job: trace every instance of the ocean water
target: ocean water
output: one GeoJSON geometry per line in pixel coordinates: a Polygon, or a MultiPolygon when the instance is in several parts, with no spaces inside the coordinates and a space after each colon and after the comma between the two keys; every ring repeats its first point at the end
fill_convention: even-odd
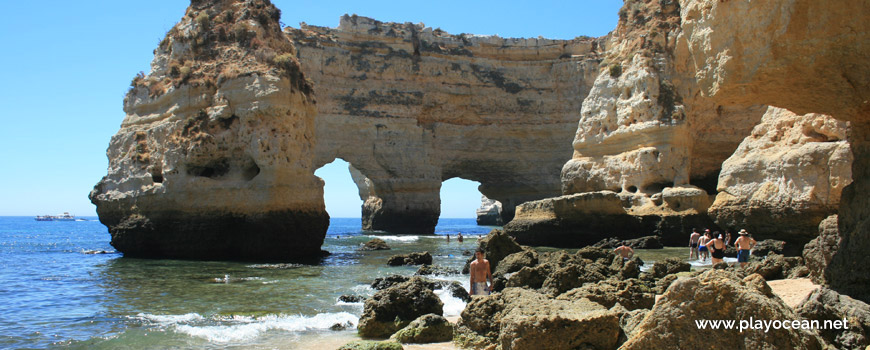
{"type": "MultiPolygon", "coordinates": [[[[355,328],[363,308],[362,303],[342,303],[337,300],[342,293],[370,296],[375,292],[368,286],[374,278],[391,274],[412,275],[417,267],[390,267],[385,264],[390,255],[429,250],[436,264],[460,269],[476,244],[476,236],[488,233],[493,227],[477,226],[474,219],[441,219],[434,236],[402,235],[398,236],[361,232],[360,219],[332,219],[323,247],[332,254],[315,265],[132,259],[124,257],[110,246],[108,230],[94,218],[75,222],[37,222],[31,217],[0,217],[0,348],[145,349],[334,349],[344,343],[357,339],[355,328]],[[394,249],[387,251],[360,252],[357,247],[375,236],[383,239],[394,249]],[[462,244],[455,239],[460,230],[466,238],[462,244]],[[346,326],[345,330],[329,330],[336,325],[346,326]]],[[[445,305],[445,316],[458,315],[466,304],[439,289],[438,293],[445,305]]],[[[435,279],[460,281],[468,289],[467,275],[435,276],[435,279]]]]}
{"type": "MultiPolygon", "coordinates": [[[[347,342],[358,339],[355,328],[363,308],[363,303],[342,303],[337,298],[344,294],[371,296],[376,292],[368,286],[375,278],[393,274],[412,275],[417,267],[388,267],[386,262],[390,255],[429,250],[435,264],[460,269],[477,244],[477,236],[486,235],[493,227],[477,226],[474,219],[441,219],[434,235],[388,235],[361,231],[360,219],[333,218],[322,249],[333,253],[315,265],[135,259],[125,258],[110,246],[108,230],[94,218],[78,222],[37,222],[31,217],[0,217],[0,349],[38,349],[47,348],[102,349],[335,349],[347,342]],[[364,252],[356,250],[360,245],[375,237],[383,238],[393,250],[364,252]],[[456,240],[456,233],[462,231],[466,239],[461,243],[456,240]],[[347,327],[342,330],[330,330],[336,325],[347,327]]],[[[646,262],[645,270],[653,261],[673,256],[688,258],[688,248],[666,248],[657,250],[638,250],[637,254],[646,262]]],[[[445,316],[458,316],[466,304],[442,290],[435,290],[444,303],[445,316]]],[[[468,277],[462,275],[434,276],[435,279],[459,281],[468,290],[468,277]]],[[[690,263],[697,268],[710,267],[708,261],[690,263]]],[[[552,248],[537,248],[541,251],[556,250],[552,248]]]]}

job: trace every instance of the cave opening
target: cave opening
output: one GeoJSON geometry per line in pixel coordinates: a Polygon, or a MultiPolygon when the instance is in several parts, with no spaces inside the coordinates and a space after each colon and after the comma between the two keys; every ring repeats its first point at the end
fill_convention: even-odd
{"type": "Polygon", "coordinates": [[[326,209],[332,221],[336,219],[348,219],[359,224],[361,217],[361,207],[363,202],[359,194],[359,189],[352,179],[350,171],[350,163],[340,158],[337,158],[330,163],[326,164],[315,171],[315,175],[321,178],[324,182],[324,186],[323,190],[326,209]]]}
{"type": "Polygon", "coordinates": [[[454,177],[442,182],[440,193],[440,215],[439,220],[448,219],[468,219],[477,217],[476,212],[481,205],[482,194],[479,190],[480,182],[454,177]]]}

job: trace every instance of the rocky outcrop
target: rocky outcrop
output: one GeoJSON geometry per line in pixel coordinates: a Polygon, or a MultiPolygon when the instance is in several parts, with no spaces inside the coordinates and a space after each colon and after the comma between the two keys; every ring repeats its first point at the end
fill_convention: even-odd
{"type": "Polygon", "coordinates": [[[443,316],[434,314],[429,314],[418,317],[407,326],[403,328],[390,337],[401,343],[415,343],[419,344],[423,343],[446,342],[452,340],[453,336],[453,326],[443,316]]]}
{"type": "Polygon", "coordinates": [[[322,181],[314,176],[315,106],[311,86],[301,72],[294,47],[282,34],[279,23],[280,12],[267,0],[242,1],[211,0],[192,2],[185,15],[167,34],[155,51],[150,71],[135,78],[124,100],[125,117],[117,134],[112,137],[107,153],[109,161],[108,173],[94,188],[89,197],[96,206],[101,222],[109,228],[113,246],[126,256],[207,259],[287,260],[318,256],[329,223],[323,202],[322,181]]]}
{"type": "Polygon", "coordinates": [[[649,271],[654,278],[661,278],[671,274],[682,272],[686,272],[691,270],[691,265],[681,259],[677,258],[668,258],[663,260],[655,262],[649,271]]]}
{"type": "Polygon", "coordinates": [[[484,195],[482,195],[480,208],[476,209],[477,223],[479,225],[496,226],[500,226],[504,224],[502,217],[502,206],[500,202],[488,198],[484,195]]]}
{"type": "Polygon", "coordinates": [[[437,295],[432,290],[431,285],[419,277],[414,277],[407,281],[377,292],[370,298],[366,300],[363,313],[359,320],[358,329],[360,336],[370,338],[386,338],[408,325],[414,320],[421,316],[432,313],[438,315],[443,315],[443,304],[437,295]]]}
{"type": "Polygon", "coordinates": [[[851,131],[847,138],[853,153],[852,173],[853,183],[842,190],[839,212],[840,249],[834,254],[824,276],[834,289],[866,301],[870,299],[866,286],[870,283],[870,272],[862,266],[863,259],[870,247],[870,200],[866,195],[870,190],[870,106],[867,102],[870,98],[870,21],[866,21],[868,4],[864,1],[835,1],[822,3],[808,0],[784,1],[744,2],[705,0],[684,0],[681,12],[683,34],[687,42],[687,53],[694,64],[684,67],[696,77],[701,93],[717,103],[728,105],[766,104],[785,108],[798,114],[822,113],[850,123],[851,131]]]}
{"type": "Polygon", "coordinates": [[[795,329],[745,330],[741,333],[736,330],[700,330],[695,320],[751,320],[799,320],[799,316],[780,299],[772,294],[762,279],[754,280],[750,278],[743,280],[728,272],[720,270],[711,270],[697,277],[679,279],[675,281],[638,326],[633,330],[634,334],[620,349],[657,349],[672,348],[676,343],[682,348],[708,348],[712,344],[728,344],[728,347],[746,349],[822,349],[824,343],[814,331],[795,329]]]}
{"type": "Polygon", "coordinates": [[[840,241],[840,237],[838,229],[838,219],[837,215],[832,215],[821,222],[818,229],[820,235],[805,245],[802,256],[809,271],[809,276],[814,283],[825,284],[824,272],[833,256],[839,247],[840,241]]]}
{"type": "MultiPolygon", "coordinates": [[[[488,260],[492,271],[496,271],[501,261],[506,257],[514,253],[525,251],[514,239],[501,230],[493,230],[486,236],[478,241],[478,247],[482,249],[484,253],[484,258],[488,260]]],[[[477,258],[473,254],[466,262],[462,272],[468,274],[470,263],[477,258]]]]}
{"type": "Polygon", "coordinates": [[[845,320],[846,324],[840,329],[820,329],[819,333],[828,343],[839,349],[865,349],[870,343],[870,305],[823,287],[815,290],[796,308],[796,312],[805,319],[822,323],[826,321],[845,320]]]}
{"type": "Polygon", "coordinates": [[[633,249],[659,249],[663,248],[660,237],[656,236],[646,236],[635,239],[625,240],[620,240],[613,238],[604,239],[594,244],[594,247],[614,249],[624,244],[633,249]]]}
{"type": "Polygon", "coordinates": [[[597,349],[612,349],[616,347],[620,331],[618,315],[600,305],[587,299],[571,300],[555,300],[536,292],[519,288],[509,288],[500,293],[474,299],[467,305],[458,324],[454,341],[463,347],[483,347],[496,344],[504,350],[539,349],[572,349],[585,346],[597,349]]]}
{"type": "Polygon", "coordinates": [[[359,16],[343,16],[337,29],[303,25],[299,29],[288,28],[285,32],[298,48],[303,72],[317,85],[316,167],[342,157],[371,181],[372,191],[364,198],[363,221],[365,229],[415,233],[432,233],[440,211],[439,191],[442,181],[455,177],[481,182],[480,191],[489,198],[502,202],[504,221],[511,219],[516,204],[559,194],[559,170],[572,151],[567,146],[572,138],[576,115],[597,74],[602,41],[591,38],[579,38],[572,40],[510,39],[493,36],[454,35],[418,24],[385,23],[359,16]]]}
{"type": "Polygon", "coordinates": [[[720,227],[745,228],[758,237],[789,240],[792,245],[801,246],[816,236],[816,228],[825,217],[837,212],[842,189],[852,181],[851,174],[852,155],[846,139],[849,124],[821,114],[797,115],[781,108],[770,107],[763,117],[761,122],[741,144],[731,157],[724,162],[719,177],[718,194],[708,213],[720,227]]]}
{"type": "Polygon", "coordinates": [[[704,214],[712,201],[712,197],[703,190],[688,184],[678,188],[665,188],[661,194],[650,196],[635,193],[604,191],[580,193],[524,203],[518,206],[514,220],[504,226],[504,231],[516,239],[519,244],[538,246],[542,245],[560,247],[580,247],[594,244],[604,239],[615,237],[622,240],[636,238],[653,233],[661,237],[662,245],[684,245],[686,240],[686,232],[690,232],[692,227],[715,227],[714,223],[704,214]]]}
{"type": "Polygon", "coordinates": [[[396,255],[392,256],[388,259],[387,265],[392,266],[415,265],[431,265],[433,260],[432,256],[428,251],[421,253],[415,252],[407,254],[396,255]]]}
{"type": "Polygon", "coordinates": [[[375,238],[363,244],[358,250],[364,251],[385,250],[389,250],[391,249],[387,243],[381,239],[375,238]]]}

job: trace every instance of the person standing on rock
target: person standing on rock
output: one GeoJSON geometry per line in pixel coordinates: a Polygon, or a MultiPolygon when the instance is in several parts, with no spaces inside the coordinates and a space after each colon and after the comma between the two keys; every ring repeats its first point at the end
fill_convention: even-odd
{"type": "Polygon", "coordinates": [[[737,259],[742,268],[747,264],[751,249],[753,249],[757,243],[754,239],[748,236],[748,232],[744,229],[741,229],[739,232],[740,237],[735,241],[735,245],[738,249],[737,259]]]}
{"type": "Polygon", "coordinates": [[[699,258],[699,251],[698,253],[699,245],[700,233],[698,233],[696,228],[693,228],[690,236],[690,240],[689,244],[690,248],[690,259],[694,258],[697,259],[699,258]]]}
{"type": "Polygon", "coordinates": [[[722,235],[718,231],[713,234],[714,239],[710,240],[706,245],[706,248],[710,251],[712,259],[712,266],[717,266],[715,265],[724,261],[725,248],[726,248],[724,241],[722,239],[722,235]]]}
{"type": "Polygon", "coordinates": [[[623,241],[620,246],[614,249],[614,252],[618,254],[622,257],[623,261],[629,260],[633,255],[634,253],[633,249],[631,247],[627,246],[625,241],[623,241]]]}
{"type": "Polygon", "coordinates": [[[470,265],[470,283],[471,295],[489,295],[492,289],[492,276],[489,261],[484,258],[484,253],[483,249],[479,247],[475,253],[476,258],[470,265]]]}

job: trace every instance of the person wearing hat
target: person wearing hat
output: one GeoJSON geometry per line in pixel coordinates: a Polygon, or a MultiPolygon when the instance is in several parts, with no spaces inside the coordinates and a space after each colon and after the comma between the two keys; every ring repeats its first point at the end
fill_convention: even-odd
{"type": "Polygon", "coordinates": [[[747,264],[751,249],[753,249],[757,243],[754,239],[748,236],[748,232],[744,229],[739,230],[739,238],[735,241],[735,245],[738,249],[737,257],[738,261],[743,268],[747,264]]]}

